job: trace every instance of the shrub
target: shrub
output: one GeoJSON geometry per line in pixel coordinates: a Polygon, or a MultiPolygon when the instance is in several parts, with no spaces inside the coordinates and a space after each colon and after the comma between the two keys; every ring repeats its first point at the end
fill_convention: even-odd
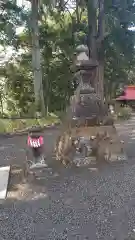
{"type": "Polygon", "coordinates": [[[51,115],[45,118],[39,119],[13,119],[15,120],[7,119],[0,119],[0,133],[9,133],[14,132],[18,130],[21,130],[26,129],[33,126],[41,126],[41,127],[55,123],[56,123],[60,122],[59,118],[55,115],[56,116],[49,114],[51,115]]]}
{"type": "Polygon", "coordinates": [[[124,107],[122,107],[119,112],[118,114],[118,118],[125,120],[127,120],[131,117],[132,109],[128,106],[124,107]]]}

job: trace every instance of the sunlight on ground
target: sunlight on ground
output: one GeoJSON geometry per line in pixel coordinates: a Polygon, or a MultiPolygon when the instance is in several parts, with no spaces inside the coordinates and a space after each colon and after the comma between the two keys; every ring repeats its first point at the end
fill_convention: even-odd
{"type": "Polygon", "coordinates": [[[98,172],[98,168],[89,168],[87,169],[93,172],[98,172]]]}
{"type": "Polygon", "coordinates": [[[133,142],[135,139],[135,132],[134,125],[135,119],[131,118],[129,121],[124,124],[124,129],[123,126],[120,124],[116,124],[116,129],[118,129],[120,135],[126,134],[128,137],[130,134],[130,141],[127,143],[133,143],[133,142]]]}
{"type": "Polygon", "coordinates": [[[11,190],[8,191],[7,199],[12,201],[13,200],[23,200],[27,201],[30,200],[34,200],[46,198],[48,197],[48,195],[45,188],[43,189],[42,189],[36,185],[36,187],[34,184],[34,186],[30,184],[16,184],[15,187],[15,189],[11,190]],[[34,187],[34,191],[33,189],[34,187]]]}

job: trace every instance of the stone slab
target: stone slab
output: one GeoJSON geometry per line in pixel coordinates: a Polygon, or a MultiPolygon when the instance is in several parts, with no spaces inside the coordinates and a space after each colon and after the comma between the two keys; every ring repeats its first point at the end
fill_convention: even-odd
{"type": "Polygon", "coordinates": [[[7,194],[8,183],[10,170],[10,166],[3,166],[5,167],[0,167],[0,200],[4,200],[6,198],[7,194]]]}

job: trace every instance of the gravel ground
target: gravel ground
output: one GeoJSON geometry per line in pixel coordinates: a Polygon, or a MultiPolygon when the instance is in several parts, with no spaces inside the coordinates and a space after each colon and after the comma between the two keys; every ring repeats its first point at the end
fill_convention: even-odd
{"type": "MultiPolygon", "coordinates": [[[[116,125],[121,137],[126,141],[126,148],[128,155],[127,161],[111,165],[98,166],[98,168],[92,169],[66,169],[59,167],[54,163],[50,163],[53,168],[53,174],[47,174],[46,180],[40,181],[40,183],[35,182],[31,185],[22,184],[21,178],[16,177],[18,182],[11,180],[9,188],[8,200],[4,204],[0,205],[0,240],[61,240],[83,240],[87,239],[94,240],[98,239],[103,240],[125,240],[135,229],[135,161],[134,163],[135,149],[134,145],[135,141],[135,120],[133,116],[131,120],[122,125],[116,125]]],[[[10,139],[0,140],[0,158],[1,164],[13,163],[20,166],[25,158],[25,137],[17,137],[10,139]],[[3,146],[8,147],[3,149],[3,146]]],[[[45,131],[45,139],[46,153],[49,158],[55,139],[58,134],[58,130],[53,130],[53,132],[49,131],[45,131]]]]}

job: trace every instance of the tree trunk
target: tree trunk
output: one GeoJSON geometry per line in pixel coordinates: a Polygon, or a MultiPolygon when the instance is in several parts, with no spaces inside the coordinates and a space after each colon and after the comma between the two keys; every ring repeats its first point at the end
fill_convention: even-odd
{"type": "Polygon", "coordinates": [[[97,29],[97,0],[88,0],[88,7],[87,5],[88,13],[88,25],[89,31],[88,42],[89,52],[90,58],[94,59],[92,60],[97,60],[97,47],[96,43],[97,29]]]}
{"type": "Polygon", "coordinates": [[[88,0],[88,15],[89,35],[89,44],[90,54],[90,58],[97,61],[99,65],[97,69],[97,77],[95,80],[95,89],[97,93],[101,99],[102,103],[104,100],[104,53],[102,48],[103,48],[104,32],[104,0],[88,0]],[[96,13],[100,12],[99,13],[99,14],[96,13]]]}
{"type": "Polygon", "coordinates": [[[48,116],[49,110],[49,95],[50,91],[49,86],[49,80],[47,77],[45,82],[46,84],[45,83],[46,91],[45,103],[46,111],[46,116],[48,116]]]}
{"type": "Polygon", "coordinates": [[[3,103],[2,94],[0,97],[1,109],[1,113],[3,117],[4,110],[3,107],[3,103]]]}
{"type": "Polygon", "coordinates": [[[103,104],[104,100],[104,61],[99,61],[98,70],[98,89],[97,87],[98,94],[100,97],[103,104]]]}
{"type": "Polygon", "coordinates": [[[31,12],[32,10],[31,18],[32,32],[31,30],[32,40],[32,62],[33,66],[34,84],[35,102],[36,111],[41,113],[43,117],[45,114],[45,109],[44,98],[42,81],[42,77],[41,62],[40,50],[39,41],[39,37],[38,18],[38,14],[39,0],[32,0],[31,3],[31,12]]]}
{"type": "Polygon", "coordinates": [[[102,103],[104,103],[104,49],[103,44],[105,32],[105,28],[104,13],[104,0],[100,0],[98,1],[99,3],[99,7],[98,5],[99,10],[98,23],[98,37],[97,41],[98,47],[98,60],[99,64],[98,71],[98,80],[99,82],[98,87],[98,91],[100,95],[99,95],[101,99],[102,103]]]}

